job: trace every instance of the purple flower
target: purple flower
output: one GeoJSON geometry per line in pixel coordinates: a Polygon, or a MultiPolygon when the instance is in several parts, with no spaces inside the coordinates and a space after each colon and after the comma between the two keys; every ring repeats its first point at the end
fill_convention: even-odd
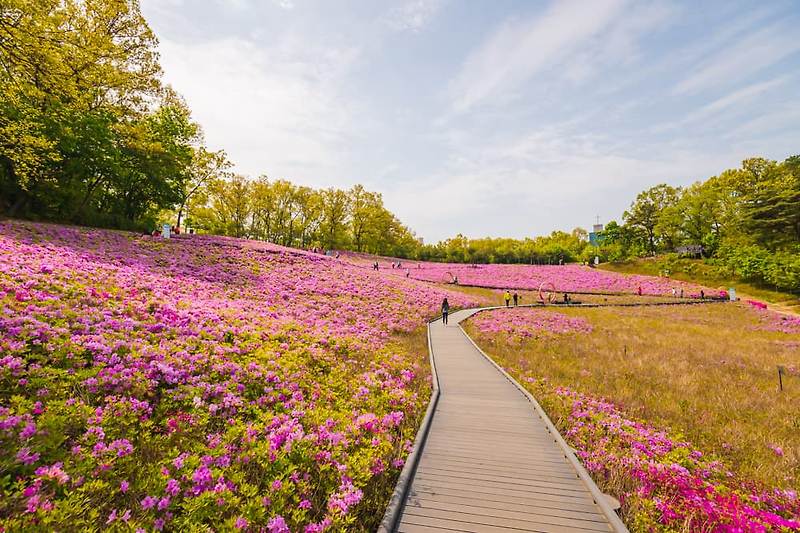
{"type": "Polygon", "coordinates": [[[180,484],[177,480],[173,479],[169,479],[165,489],[166,493],[174,497],[178,495],[180,491],[180,484]]]}
{"type": "Polygon", "coordinates": [[[157,503],[158,499],[152,496],[147,496],[141,501],[141,505],[143,509],[150,509],[154,507],[157,503]]]}
{"type": "Polygon", "coordinates": [[[40,453],[34,453],[27,447],[23,447],[17,452],[16,459],[20,462],[25,465],[31,465],[38,461],[40,457],[40,453]]]}
{"type": "Polygon", "coordinates": [[[36,425],[32,422],[28,422],[20,433],[20,439],[26,440],[35,435],[37,430],[36,425]]]}
{"type": "Polygon", "coordinates": [[[268,525],[268,529],[269,533],[291,533],[284,519],[281,515],[278,515],[269,520],[268,525]]]}

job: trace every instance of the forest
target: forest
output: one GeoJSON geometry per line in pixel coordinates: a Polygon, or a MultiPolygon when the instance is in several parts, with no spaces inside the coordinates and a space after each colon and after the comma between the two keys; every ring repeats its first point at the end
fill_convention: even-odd
{"type": "Polygon", "coordinates": [[[425,244],[386,207],[380,194],[361,187],[314,189],[264,175],[254,178],[235,174],[224,150],[209,150],[185,100],[162,81],[157,40],[134,1],[118,0],[87,2],[79,0],[9,0],[0,10],[0,210],[5,216],[148,232],[164,222],[206,233],[260,239],[288,246],[346,249],[407,258],[462,262],[513,263],[551,263],[600,260],[615,261],[673,252],[689,244],[705,258],[744,278],[794,292],[800,287],[800,155],[779,162],[757,157],[745,160],[742,165],[684,188],[661,183],[638,194],[619,222],[609,221],[595,246],[589,243],[587,231],[579,228],[526,239],[454,237],[435,244],[425,244]]]}

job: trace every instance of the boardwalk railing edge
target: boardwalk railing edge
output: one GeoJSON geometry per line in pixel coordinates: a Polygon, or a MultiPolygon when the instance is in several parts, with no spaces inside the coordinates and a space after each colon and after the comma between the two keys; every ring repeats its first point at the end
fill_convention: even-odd
{"type": "Polygon", "coordinates": [[[377,530],[378,533],[395,533],[411,485],[428,435],[431,423],[440,395],[439,384],[432,347],[430,326],[431,322],[438,320],[442,317],[438,317],[427,324],[427,338],[432,380],[431,397],[423,419],[417,432],[413,448],[409,454],[399,476],[382,521],[377,530]]]}
{"type": "MultiPolygon", "coordinates": [[[[589,490],[594,500],[608,520],[614,531],[618,533],[629,533],[628,529],[607,501],[605,496],[577,458],[572,450],[536,399],[520,384],[479,347],[469,335],[464,331],[459,322],[459,328],[463,334],[478,351],[491,364],[513,384],[528,399],[556,442],[561,448],[564,455],[574,468],[578,476],[589,490]]],[[[479,308],[477,312],[494,308],[479,308]]]]}

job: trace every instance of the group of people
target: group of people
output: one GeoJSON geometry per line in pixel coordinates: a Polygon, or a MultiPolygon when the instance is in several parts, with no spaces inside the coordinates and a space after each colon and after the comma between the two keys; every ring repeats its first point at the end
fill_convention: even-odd
{"type": "Polygon", "coordinates": [[[507,290],[504,294],[505,307],[510,307],[511,302],[513,299],[513,305],[516,307],[521,299],[521,297],[515,291],[512,296],[512,294],[507,290]]]}
{"type": "MultiPolygon", "coordinates": [[[[156,227],[152,231],[149,235],[153,237],[158,237],[163,235],[163,229],[156,227]]],[[[181,231],[179,226],[172,225],[170,228],[170,235],[180,235],[181,231]]],[[[190,234],[194,232],[194,230],[190,230],[190,234]]],[[[144,234],[147,235],[147,233],[144,234]]]]}
{"type": "Polygon", "coordinates": [[[325,248],[317,247],[312,247],[307,249],[307,251],[312,253],[335,257],[335,258],[340,259],[340,252],[338,251],[334,252],[330,251],[326,251],[325,248]]]}

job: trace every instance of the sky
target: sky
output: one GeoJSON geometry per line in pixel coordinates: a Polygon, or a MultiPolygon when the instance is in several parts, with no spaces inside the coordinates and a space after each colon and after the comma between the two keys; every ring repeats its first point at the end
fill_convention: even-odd
{"type": "Polygon", "coordinates": [[[428,243],[461,233],[471,237],[500,236],[521,238],[613,220],[618,220],[639,191],[659,183],[686,185],[738,166],[746,157],[759,156],[780,160],[800,152],[800,7],[798,1],[473,0],[141,0],[142,12],[159,39],[164,80],[185,97],[211,149],[225,149],[238,172],[253,177],[265,175],[309,186],[347,188],[357,183],[382,194],[386,206],[428,243]]]}

